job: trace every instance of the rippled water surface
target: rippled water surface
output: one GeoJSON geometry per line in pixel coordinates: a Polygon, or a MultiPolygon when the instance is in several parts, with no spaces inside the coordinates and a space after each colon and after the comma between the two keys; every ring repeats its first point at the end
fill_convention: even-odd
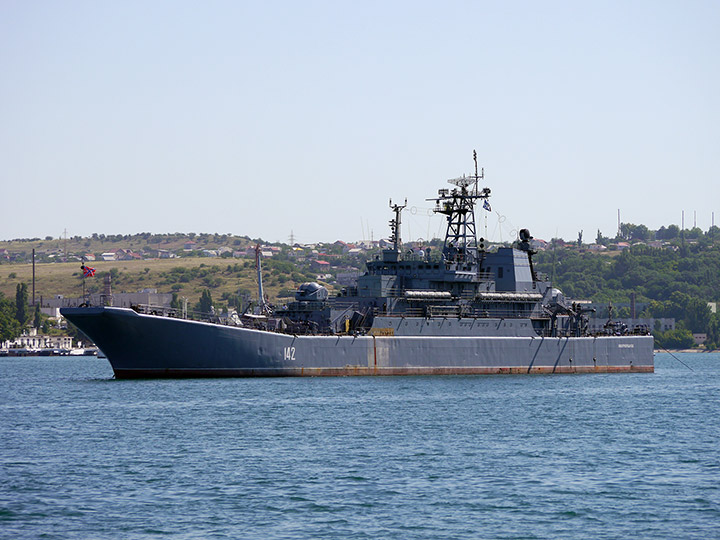
{"type": "Polygon", "coordinates": [[[279,379],[248,379],[115,381],[106,361],[93,358],[0,358],[0,538],[191,538],[306,539],[323,538],[454,539],[487,538],[720,538],[720,354],[676,354],[689,368],[667,354],[658,354],[655,374],[279,379]]]}

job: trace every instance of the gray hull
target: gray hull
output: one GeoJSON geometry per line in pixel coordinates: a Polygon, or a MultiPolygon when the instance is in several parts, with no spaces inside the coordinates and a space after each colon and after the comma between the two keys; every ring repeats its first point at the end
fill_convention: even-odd
{"type": "Polygon", "coordinates": [[[62,314],[91,338],[108,357],[117,378],[188,377],[319,376],[535,373],[654,372],[652,336],[617,336],[544,338],[529,336],[438,336],[407,335],[385,336],[297,336],[137,313],[129,309],[109,307],[63,308],[62,314]]]}

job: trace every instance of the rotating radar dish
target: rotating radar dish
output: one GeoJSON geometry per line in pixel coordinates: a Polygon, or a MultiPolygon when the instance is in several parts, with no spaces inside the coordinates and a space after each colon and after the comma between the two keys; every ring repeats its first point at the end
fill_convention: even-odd
{"type": "Polygon", "coordinates": [[[464,176],[462,177],[453,179],[449,179],[448,182],[462,188],[466,188],[476,183],[477,182],[477,178],[471,176],[469,177],[464,176]]]}

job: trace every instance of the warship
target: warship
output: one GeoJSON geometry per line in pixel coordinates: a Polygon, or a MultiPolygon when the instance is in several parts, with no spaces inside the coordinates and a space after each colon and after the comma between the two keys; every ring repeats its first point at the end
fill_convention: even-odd
{"type": "Polygon", "coordinates": [[[366,263],[366,270],[354,284],[331,296],[327,288],[315,282],[302,284],[288,304],[274,309],[263,298],[260,255],[256,253],[259,290],[259,308],[255,313],[221,319],[215,316],[193,317],[184,310],[142,305],[125,308],[102,305],[62,308],[61,313],[97,344],[109,360],[116,378],[428,375],[642,372],[654,372],[654,341],[646,328],[630,329],[609,322],[601,333],[589,333],[586,303],[570,300],[533,266],[533,238],[528,229],[521,229],[513,245],[490,249],[484,238],[477,238],[475,213],[479,205],[489,212],[491,189],[480,186],[485,171],[478,172],[476,153],[474,173],[447,181],[452,187],[440,189],[434,201],[434,212],[447,218],[443,250],[404,251],[400,236],[402,211],[408,206],[390,203],[393,214],[389,247],[366,263]]]}

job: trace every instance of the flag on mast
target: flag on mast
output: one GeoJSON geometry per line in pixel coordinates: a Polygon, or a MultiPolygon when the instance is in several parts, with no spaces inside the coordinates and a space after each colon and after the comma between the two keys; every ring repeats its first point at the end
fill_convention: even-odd
{"type": "Polygon", "coordinates": [[[84,278],[89,277],[93,277],[95,274],[95,268],[90,267],[83,264],[81,268],[83,271],[83,276],[84,278]]]}

